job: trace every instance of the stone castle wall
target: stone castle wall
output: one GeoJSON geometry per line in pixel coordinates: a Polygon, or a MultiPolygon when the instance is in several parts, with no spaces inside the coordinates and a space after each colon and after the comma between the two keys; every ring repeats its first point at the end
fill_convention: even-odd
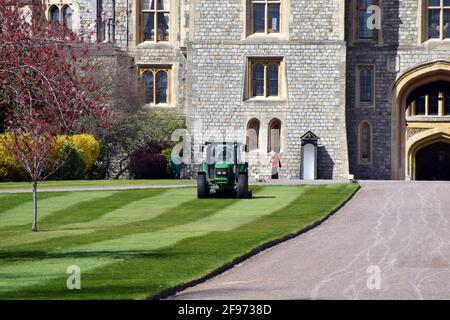
{"type": "MultiPolygon", "coordinates": [[[[260,148],[245,155],[251,164],[251,174],[266,177],[270,175],[270,155],[267,151],[268,123],[275,118],[282,120],[282,177],[296,178],[300,177],[301,136],[310,130],[320,137],[318,155],[319,165],[318,172],[319,178],[346,178],[349,173],[355,174],[356,178],[387,179],[392,178],[392,109],[391,92],[393,84],[408,69],[435,60],[449,60],[449,43],[421,43],[420,3],[425,0],[381,0],[383,18],[380,42],[376,44],[354,43],[354,0],[283,0],[283,33],[278,36],[248,36],[246,12],[249,8],[246,0],[171,0],[171,38],[169,43],[139,43],[137,35],[138,7],[136,0],[116,0],[116,45],[133,56],[139,68],[154,65],[171,65],[173,74],[173,101],[170,108],[175,108],[186,116],[189,132],[185,150],[185,160],[195,164],[201,160],[198,145],[208,140],[238,140],[245,143],[247,122],[255,117],[261,121],[260,148]],[[284,96],[280,99],[246,99],[248,58],[275,57],[282,59],[283,84],[284,96]],[[357,64],[374,64],[376,73],[375,104],[374,108],[362,108],[355,102],[357,64]],[[358,159],[358,127],[362,120],[372,124],[373,157],[371,164],[359,164],[358,159]]],[[[74,20],[80,34],[95,33],[96,1],[82,0],[67,0],[74,8],[74,20]]],[[[104,0],[104,20],[112,19],[112,0],[104,0]]],[[[62,4],[65,0],[48,0],[49,2],[62,4]]]]}
{"type": "Polygon", "coordinates": [[[320,178],[346,178],[348,173],[347,148],[345,126],[345,47],[342,33],[343,9],[337,1],[289,1],[288,31],[283,37],[245,37],[245,7],[242,0],[218,1],[197,0],[193,2],[195,15],[191,19],[191,40],[188,49],[189,97],[189,119],[195,146],[193,160],[199,163],[201,156],[197,146],[207,140],[237,140],[245,144],[246,128],[249,119],[256,118],[260,120],[260,150],[251,152],[246,156],[250,162],[250,174],[265,177],[270,175],[270,156],[267,152],[268,123],[275,118],[280,119],[282,123],[281,134],[282,138],[281,159],[283,167],[280,173],[283,178],[300,178],[301,141],[300,137],[310,130],[320,137],[318,174],[320,178]],[[282,57],[283,80],[286,92],[285,97],[278,99],[245,99],[247,63],[249,57],[282,57]]]}
{"type": "MultiPolygon", "coordinates": [[[[432,61],[450,59],[449,44],[422,42],[421,37],[420,1],[414,0],[384,0],[382,4],[383,19],[382,24],[382,35],[380,43],[373,45],[352,43],[352,29],[347,27],[346,38],[349,44],[347,50],[347,125],[350,167],[350,172],[360,179],[392,179],[391,163],[392,123],[393,102],[391,100],[392,89],[396,81],[405,71],[432,61]],[[376,85],[375,89],[376,99],[374,108],[362,108],[355,103],[356,81],[356,64],[374,64],[376,72],[376,85]],[[369,121],[372,126],[373,159],[371,164],[358,164],[358,125],[364,120],[369,121]]],[[[348,1],[346,10],[347,14],[346,19],[348,25],[352,23],[351,8],[351,2],[348,1]]]]}

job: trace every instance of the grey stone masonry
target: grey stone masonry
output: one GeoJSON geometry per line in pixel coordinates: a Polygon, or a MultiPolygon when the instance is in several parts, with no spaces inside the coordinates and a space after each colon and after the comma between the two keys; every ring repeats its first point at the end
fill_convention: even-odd
{"type": "Polygon", "coordinates": [[[310,130],[320,138],[318,150],[318,177],[324,179],[345,179],[351,174],[364,179],[389,179],[393,177],[393,104],[391,100],[394,83],[408,70],[436,60],[450,60],[450,41],[424,41],[423,19],[427,16],[425,0],[380,0],[382,27],[376,42],[358,41],[356,37],[357,23],[356,0],[281,0],[280,34],[252,34],[252,0],[162,0],[166,7],[170,6],[169,41],[157,43],[143,40],[143,10],[144,0],[103,0],[99,7],[99,1],[79,0],[47,0],[48,5],[70,5],[73,10],[73,29],[81,35],[96,40],[98,16],[105,24],[106,35],[104,41],[111,42],[134,58],[138,68],[164,67],[171,69],[170,86],[171,103],[163,108],[174,108],[187,118],[188,130],[183,158],[190,166],[189,174],[195,175],[195,166],[202,160],[198,145],[208,140],[237,140],[245,144],[249,120],[256,118],[260,123],[258,143],[259,148],[243,155],[250,163],[250,173],[253,178],[268,178],[271,173],[270,160],[273,154],[268,152],[269,124],[275,118],[281,122],[281,178],[301,178],[301,136],[310,130]],[[256,59],[271,59],[280,64],[280,96],[275,98],[252,98],[249,93],[251,82],[250,62],[256,59]],[[374,106],[366,107],[357,102],[357,65],[373,65],[375,71],[374,106]],[[369,122],[372,128],[371,143],[371,161],[363,162],[359,160],[359,126],[364,121],[369,122]]]}
{"type": "Polygon", "coordinates": [[[245,144],[247,122],[254,117],[260,121],[259,150],[251,151],[246,157],[250,163],[251,176],[266,178],[271,174],[270,154],[267,150],[269,122],[273,119],[281,120],[281,156],[282,168],[279,175],[288,178],[300,178],[301,136],[310,130],[321,138],[318,153],[318,177],[326,179],[348,177],[348,166],[345,124],[345,62],[346,48],[342,32],[344,19],[342,1],[284,1],[287,20],[283,22],[288,29],[280,35],[246,36],[245,1],[239,0],[221,1],[197,0],[191,2],[191,35],[188,48],[189,108],[188,119],[194,145],[193,163],[199,162],[201,158],[197,146],[206,140],[237,140],[245,144]],[[250,58],[280,58],[282,74],[281,84],[285,93],[281,98],[253,99],[247,97],[246,88],[248,84],[248,62],[250,58]]]}
{"type": "Polygon", "coordinates": [[[83,36],[91,35],[91,39],[96,40],[98,16],[105,24],[105,42],[115,41],[115,45],[129,53],[135,60],[138,67],[170,66],[172,71],[171,106],[186,116],[189,134],[186,145],[185,160],[191,164],[198,164],[201,160],[197,146],[206,140],[237,140],[245,143],[247,123],[252,117],[260,120],[259,149],[243,155],[251,164],[251,176],[268,178],[271,172],[270,155],[267,149],[270,120],[277,119],[281,120],[281,177],[300,178],[301,143],[300,137],[310,129],[321,138],[318,153],[318,174],[320,178],[346,178],[348,174],[347,147],[345,125],[345,64],[346,48],[344,40],[344,9],[342,0],[315,0],[282,1],[281,18],[281,33],[277,35],[251,35],[249,20],[251,0],[164,0],[165,5],[170,5],[170,41],[158,43],[141,41],[141,12],[144,1],[124,0],[102,0],[100,6],[98,1],[78,0],[68,0],[73,9],[74,28],[83,36]],[[282,96],[274,99],[249,99],[247,90],[248,84],[248,60],[255,57],[264,58],[278,58],[281,62],[281,78],[282,96]]]}
{"type": "Polygon", "coordinates": [[[360,179],[391,179],[392,172],[391,163],[391,148],[392,140],[391,126],[393,105],[390,99],[395,82],[408,70],[436,60],[450,60],[450,44],[446,41],[422,41],[420,27],[423,22],[420,16],[420,4],[426,6],[426,1],[410,0],[383,0],[382,5],[382,24],[380,42],[375,44],[365,43],[355,43],[352,26],[354,19],[352,13],[354,1],[348,1],[346,9],[346,39],[349,44],[347,50],[347,125],[349,153],[350,172],[360,179]],[[356,83],[356,68],[357,64],[372,64],[375,68],[375,106],[371,108],[360,107],[355,101],[356,83]],[[369,121],[373,129],[372,140],[373,158],[371,164],[362,164],[358,162],[358,127],[361,121],[369,121]]]}

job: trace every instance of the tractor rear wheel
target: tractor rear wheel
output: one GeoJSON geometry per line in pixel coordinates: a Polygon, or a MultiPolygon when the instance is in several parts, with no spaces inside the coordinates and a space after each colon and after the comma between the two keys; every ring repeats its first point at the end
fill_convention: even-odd
{"type": "Polygon", "coordinates": [[[206,198],[209,196],[209,188],[206,177],[206,174],[200,174],[198,175],[197,184],[197,194],[199,199],[206,198]]]}
{"type": "Polygon", "coordinates": [[[239,174],[238,178],[237,195],[238,198],[249,198],[250,192],[249,194],[248,185],[248,175],[246,174],[239,174]]]}

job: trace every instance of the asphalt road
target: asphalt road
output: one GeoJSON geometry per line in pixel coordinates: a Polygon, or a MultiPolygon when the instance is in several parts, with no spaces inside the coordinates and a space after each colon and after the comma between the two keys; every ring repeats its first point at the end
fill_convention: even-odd
{"type": "Polygon", "coordinates": [[[178,299],[444,299],[450,299],[450,183],[438,182],[361,182],[362,188],[351,202],[319,227],[291,240],[263,252],[222,274],[204,283],[184,291],[171,298],[178,299]]]}

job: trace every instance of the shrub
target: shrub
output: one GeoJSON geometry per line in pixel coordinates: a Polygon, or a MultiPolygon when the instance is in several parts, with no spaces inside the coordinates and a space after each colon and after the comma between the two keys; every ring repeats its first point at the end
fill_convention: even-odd
{"type": "Polygon", "coordinates": [[[130,162],[130,174],[133,178],[138,179],[161,179],[167,177],[167,160],[164,156],[159,153],[155,153],[154,150],[149,149],[145,148],[146,149],[140,149],[134,152],[131,157],[130,162]]]}
{"type": "MultiPolygon", "coordinates": [[[[56,144],[54,148],[55,155],[60,152],[67,152],[71,151],[62,167],[52,174],[51,178],[56,179],[83,179],[88,171],[91,170],[94,164],[98,158],[100,153],[100,148],[99,144],[93,136],[88,134],[77,134],[75,135],[64,135],[58,136],[56,144]]],[[[2,141],[11,141],[11,135],[7,133],[0,135],[0,179],[5,180],[22,180],[25,176],[25,172],[12,156],[8,153],[2,141]]],[[[53,168],[47,168],[48,172],[53,168]]]]}
{"type": "Polygon", "coordinates": [[[107,179],[107,168],[108,160],[106,157],[106,148],[101,143],[100,148],[100,153],[99,157],[94,163],[91,169],[89,170],[88,170],[86,178],[90,180],[103,180],[107,179]]]}
{"type": "Polygon", "coordinates": [[[59,164],[59,168],[52,174],[50,178],[56,180],[80,180],[85,178],[86,168],[85,163],[78,150],[69,143],[65,143],[61,148],[60,151],[62,155],[62,163],[59,164]]]}
{"type": "Polygon", "coordinates": [[[6,133],[7,134],[0,134],[0,179],[16,179],[18,180],[23,178],[24,174],[23,170],[16,162],[14,158],[10,155],[5,147],[4,142],[11,143],[11,135],[6,133]]]}
{"type": "Polygon", "coordinates": [[[99,157],[100,153],[100,145],[92,135],[86,134],[76,134],[71,136],[63,135],[59,136],[57,141],[56,150],[61,150],[62,146],[66,143],[70,144],[79,154],[84,163],[85,171],[89,171],[93,166],[96,161],[99,157]]]}
{"type": "Polygon", "coordinates": [[[172,160],[172,153],[173,149],[171,148],[166,148],[161,151],[161,154],[167,159],[168,167],[168,177],[170,178],[179,179],[181,175],[181,172],[183,168],[183,164],[181,163],[182,159],[182,151],[180,155],[174,155],[174,157],[172,160]]]}

